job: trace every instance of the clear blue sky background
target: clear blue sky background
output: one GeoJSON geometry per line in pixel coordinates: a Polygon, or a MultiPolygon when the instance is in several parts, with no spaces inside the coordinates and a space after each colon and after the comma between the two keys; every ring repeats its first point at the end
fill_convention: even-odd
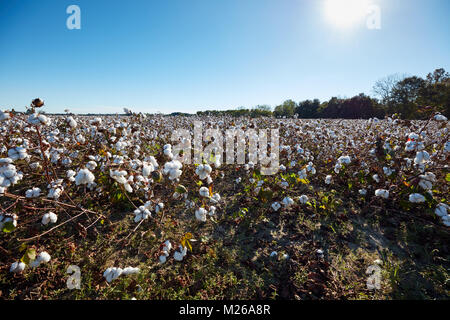
{"type": "Polygon", "coordinates": [[[175,111],[190,112],[209,109],[233,109],[241,106],[250,107],[260,104],[275,106],[287,99],[298,101],[310,98],[328,99],[333,96],[349,97],[362,92],[370,94],[375,81],[387,75],[397,73],[423,76],[439,67],[450,70],[450,24],[449,20],[450,0],[373,0],[381,9],[381,30],[367,30],[364,21],[344,31],[325,19],[323,0],[144,0],[115,1],[97,0],[0,0],[0,107],[21,110],[36,96],[46,100],[46,112],[61,112],[65,108],[81,113],[94,112],[121,112],[124,105],[136,111],[171,113],[175,111]],[[67,30],[66,25],[66,8],[73,3],[81,7],[82,30],[67,30]]]}

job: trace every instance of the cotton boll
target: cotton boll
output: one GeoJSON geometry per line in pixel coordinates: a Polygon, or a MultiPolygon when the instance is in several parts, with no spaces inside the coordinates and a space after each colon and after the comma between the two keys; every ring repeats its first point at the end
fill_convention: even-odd
{"type": "Polygon", "coordinates": [[[134,221],[135,222],[137,223],[141,221],[141,220],[145,220],[149,218],[151,215],[151,213],[149,209],[148,210],[145,206],[141,206],[138,208],[133,212],[135,216],[134,221]]]}
{"type": "Polygon", "coordinates": [[[442,218],[443,217],[447,215],[447,210],[450,210],[450,208],[447,204],[443,203],[439,203],[436,207],[435,212],[435,214],[442,218]]]}
{"type": "Polygon", "coordinates": [[[167,257],[165,255],[161,255],[160,257],[159,255],[159,262],[160,264],[164,264],[167,260],[167,257]]]}
{"type": "Polygon", "coordinates": [[[423,164],[429,161],[430,160],[430,156],[428,152],[426,151],[420,151],[416,153],[416,158],[415,156],[414,163],[417,164],[423,164]]]}
{"type": "Polygon", "coordinates": [[[325,183],[327,184],[331,184],[332,178],[332,176],[331,175],[327,175],[325,179],[325,183]]]}
{"type": "Polygon", "coordinates": [[[202,222],[206,222],[207,216],[207,210],[203,208],[199,208],[199,209],[195,211],[195,215],[196,219],[202,222]]]}
{"type": "Polygon", "coordinates": [[[41,190],[42,189],[38,188],[34,187],[34,188],[27,190],[25,194],[26,198],[36,198],[40,196],[41,190]]]}
{"type": "Polygon", "coordinates": [[[150,163],[151,164],[148,164],[144,162],[143,168],[142,170],[142,174],[144,177],[148,177],[154,170],[154,166],[150,163]]]}
{"type": "Polygon", "coordinates": [[[389,196],[389,191],[384,189],[377,189],[375,192],[375,196],[385,198],[383,199],[387,199],[389,196]]]}
{"type": "Polygon", "coordinates": [[[78,185],[83,184],[81,185],[91,184],[94,182],[95,176],[87,169],[81,169],[75,177],[75,181],[76,185],[78,185]]]}
{"type": "Polygon", "coordinates": [[[133,191],[133,190],[130,184],[129,183],[125,183],[124,186],[125,190],[129,193],[132,193],[133,191]]]}
{"type": "Polygon", "coordinates": [[[215,206],[211,206],[208,213],[211,217],[212,216],[215,214],[216,208],[215,206]]]}
{"type": "Polygon", "coordinates": [[[322,249],[318,249],[317,251],[316,249],[316,253],[320,259],[323,259],[324,257],[324,251],[322,249]]]}
{"type": "Polygon", "coordinates": [[[9,111],[4,111],[0,110],[0,121],[5,121],[11,118],[10,117],[9,111]]]}
{"type": "Polygon", "coordinates": [[[56,223],[57,221],[57,215],[55,213],[51,212],[45,214],[43,215],[41,223],[44,225],[46,225],[50,223],[56,223]]]}
{"type": "Polygon", "coordinates": [[[418,203],[425,202],[425,197],[423,195],[416,193],[414,193],[409,195],[409,201],[413,203],[418,203]]]}
{"type": "Polygon", "coordinates": [[[442,217],[442,221],[445,226],[450,227],[450,215],[445,215],[447,216],[442,217]]]}
{"type": "Polygon", "coordinates": [[[205,197],[209,197],[209,189],[205,187],[201,187],[199,190],[199,192],[200,196],[205,197]]]}
{"type": "Polygon", "coordinates": [[[306,169],[304,169],[298,172],[299,179],[303,180],[307,178],[307,174],[306,169]]]}
{"type": "Polygon", "coordinates": [[[216,203],[220,202],[221,198],[220,194],[219,193],[215,193],[210,199],[211,202],[216,203]]]}
{"type": "Polygon", "coordinates": [[[359,194],[365,196],[367,194],[367,190],[365,189],[361,189],[357,192],[359,192],[359,194]]]}
{"type": "Polygon", "coordinates": [[[177,261],[182,261],[185,256],[186,256],[187,252],[187,248],[180,245],[179,248],[180,251],[175,251],[174,255],[174,259],[177,261]]]}
{"type": "Polygon", "coordinates": [[[21,273],[25,268],[25,263],[16,261],[11,265],[10,270],[11,273],[21,273]]]}
{"type": "Polygon", "coordinates": [[[157,204],[155,209],[156,213],[158,213],[163,210],[164,206],[164,205],[163,203],[159,203],[157,204]]]}
{"type": "Polygon", "coordinates": [[[123,275],[138,274],[140,271],[140,269],[138,268],[131,267],[127,267],[123,269],[122,273],[123,275]]]}
{"type": "Polygon", "coordinates": [[[168,240],[167,239],[164,243],[164,245],[163,250],[168,251],[170,251],[172,249],[172,245],[170,241],[168,240]]]}
{"type": "Polygon", "coordinates": [[[45,251],[41,252],[37,257],[37,259],[38,259],[40,263],[47,263],[51,260],[51,256],[45,251]]]}
{"type": "Polygon", "coordinates": [[[383,167],[384,174],[387,176],[393,175],[392,174],[395,170],[392,169],[387,167],[383,167]]]}
{"type": "Polygon", "coordinates": [[[420,175],[419,178],[421,179],[419,182],[419,186],[424,189],[427,190],[431,190],[433,186],[433,182],[437,181],[436,180],[436,178],[434,174],[430,172],[426,172],[424,175],[420,175]]]}
{"type": "Polygon", "coordinates": [[[351,163],[351,159],[350,156],[343,156],[339,157],[337,161],[339,162],[337,163],[345,164],[349,164],[351,163]]]}
{"type": "Polygon", "coordinates": [[[169,179],[172,180],[178,179],[181,176],[182,172],[181,170],[182,166],[181,162],[177,160],[173,160],[169,162],[168,162],[164,165],[163,172],[165,175],[169,175],[169,179]]]}
{"type": "Polygon", "coordinates": [[[281,208],[281,204],[278,202],[274,202],[271,206],[274,211],[277,211],[281,208]]]}
{"type": "Polygon", "coordinates": [[[270,257],[273,258],[278,256],[278,252],[277,251],[273,251],[272,253],[271,251],[270,257]]]}
{"type": "Polygon", "coordinates": [[[86,168],[89,170],[93,170],[97,167],[97,163],[94,161],[90,161],[86,164],[86,168]]]}
{"type": "Polygon", "coordinates": [[[294,204],[294,200],[289,197],[285,197],[282,201],[283,205],[287,208],[288,208],[292,205],[294,204]]]}
{"type": "Polygon", "coordinates": [[[203,165],[201,164],[202,165],[198,165],[195,172],[199,177],[200,180],[203,180],[207,178],[212,171],[212,170],[211,166],[207,164],[203,165]]]}
{"type": "Polygon", "coordinates": [[[306,204],[307,203],[309,199],[308,196],[304,195],[301,195],[298,200],[299,200],[299,203],[304,204],[306,204]]]}
{"type": "Polygon", "coordinates": [[[437,114],[434,116],[434,120],[439,121],[446,121],[448,120],[446,116],[445,118],[445,116],[441,114],[437,114]]]}

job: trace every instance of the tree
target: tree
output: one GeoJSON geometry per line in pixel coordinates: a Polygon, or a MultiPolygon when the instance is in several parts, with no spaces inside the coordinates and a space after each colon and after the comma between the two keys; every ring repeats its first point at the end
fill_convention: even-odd
{"type": "Polygon", "coordinates": [[[299,115],[297,116],[300,118],[317,118],[318,116],[319,109],[320,105],[320,101],[317,99],[312,100],[314,101],[308,100],[304,100],[306,101],[299,102],[298,106],[295,109],[295,113],[299,115]]]}
{"type": "Polygon", "coordinates": [[[277,117],[283,117],[281,116],[291,117],[294,115],[296,104],[293,100],[286,100],[283,104],[276,107],[274,111],[274,115],[277,117]]]}
{"type": "Polygon", "coordinates": [[[373,91],[376,97],[385,105],[389,105],[391,101],[391,98],[393,90],[397,84],[399,82],[405,78],[405,76],[401,76],[397,74],[393,74],[388,76],[381,79],[376,82],[373,88],[373,91]]]}

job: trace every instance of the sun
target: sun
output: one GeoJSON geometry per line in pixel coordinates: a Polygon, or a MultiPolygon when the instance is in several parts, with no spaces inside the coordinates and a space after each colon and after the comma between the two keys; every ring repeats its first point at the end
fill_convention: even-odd
{"type": "Polygon", "coordinates": [[[364,0],[325,0],[325,14],[328,21],[338,27],[347,28],[353,26],[364,18],[367,13],[368,1],[364,0]]]}

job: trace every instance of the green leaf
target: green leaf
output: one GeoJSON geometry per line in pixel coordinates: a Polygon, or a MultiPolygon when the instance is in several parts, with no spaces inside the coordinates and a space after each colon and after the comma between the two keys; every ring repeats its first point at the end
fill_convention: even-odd
{"type": "Polygon", "coordinates": [[[21,259],[21,262],[25,263],[27,265],[32,261],[36,259],[36,250],[33,248],[28,248],[27,250],[21,259]]]}
{"type": "Polygon", "coordinates": [[[187,190],[185,186],[184,188],[184,186],[180,184],[180,185],[177,186],[175,190],[177,193],[182,194],[187,193],[187,190]]]}
{"type": "Polygon", "coordinates": [[[446,176],[446,178],[445,178],[447,182],[450,182],[450,173],[447,173],[446,176]]]}
{"type": "Polygon", "coordinates": [[[4,223],[2,230],[3,232],[8,233],[12,232],[15,228],[15,227],[12,221],[7,221],[9,222],[4,223]]]}

